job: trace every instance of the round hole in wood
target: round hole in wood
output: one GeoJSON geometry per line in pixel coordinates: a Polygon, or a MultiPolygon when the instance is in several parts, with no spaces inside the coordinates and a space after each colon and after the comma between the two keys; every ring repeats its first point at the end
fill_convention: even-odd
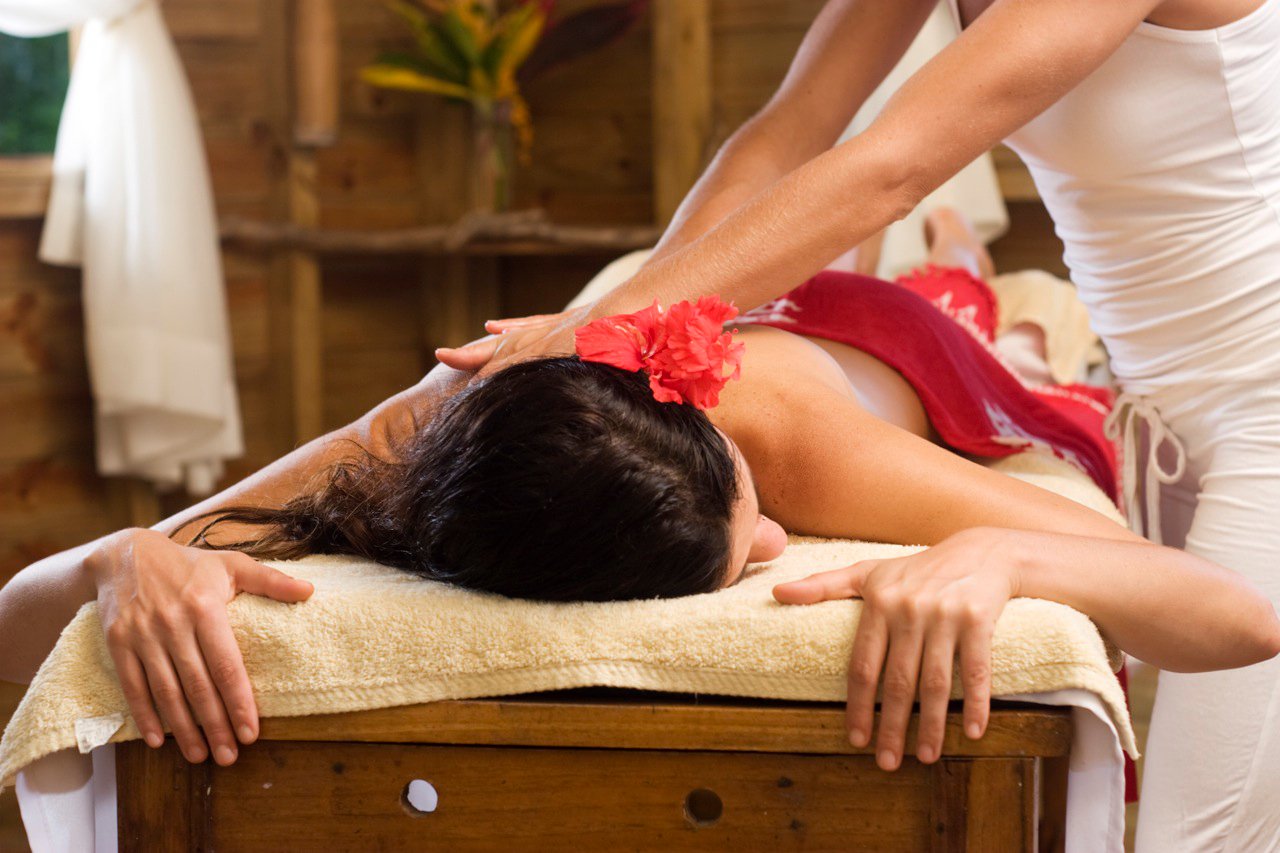
{"type": "Polygon", "coordinates": [[[721,818],[723,811],[723,804],[721,798],[713,791],[702,787],[691,791],[685,798],[684,807],[686,818],[696,826],[709,826],[714,824],[721,818]]]}
{"type": "Polygon", "coordinates": [[[409,814],[417,816],[432,813],[437,809],[439,797],[436,790],[432,784],[422,779],[414,779],[404,787],[401,797],[402,805],[409,814]]]}

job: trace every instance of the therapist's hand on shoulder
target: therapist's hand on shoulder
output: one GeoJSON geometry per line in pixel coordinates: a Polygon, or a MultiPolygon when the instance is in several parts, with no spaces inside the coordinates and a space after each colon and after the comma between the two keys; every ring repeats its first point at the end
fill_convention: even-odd
{"type": "Polygon", "coordinates": [[[457,370],[476,372],[479,379],[519,362],[536,358],[571,354],[575,351],[574,331],[589,320],[590,305],[553,314],[487,321],[485,325],[488,336],[456,348],[439,348],[435,354],[441,363],[457,370]]]}
{"type": "Polygon", "coordinates": [[[84,562],[97,586],[99,611],[108,646],[130,711],[144,740],[154,748],[163,744],[166,723],[188,761],[201,762],[211,754],[219,765],[230,765],[238,755],[237,741],[250,744],[258,736],[258,712],[249,679],[228,619],[227,604],[242,591],[286,602],[301,602],[312,595],[313,585],[268,567],[241,553],[185,547],[154,530],[128,529],[108,537],[84,562]]]}
{"type": "Polygon", "coordinates": [[[1017,568],[1000,545],[1003,530],[972,529],[953,535],[932,548],[901,558],[865,561],[774,587],[774,596],[780,603],[802,605],[849,598],[863,598],[864,606],[856,632],[848,673],[847,726],[851,743],[860,749],[871,743],[877,688],[883,678],[881,711],[876,750],[877,764],[888,771],[900,766],[913,704],[918,698],[920,706],[916,757],[928,764],[941,757],[955,660],[958,653],[964,701],[965,736],[976,740],[985,732],[990,707],[991,643],[995,625],[1007,602],[1019,595],[1020,581],[1017,568]]]}

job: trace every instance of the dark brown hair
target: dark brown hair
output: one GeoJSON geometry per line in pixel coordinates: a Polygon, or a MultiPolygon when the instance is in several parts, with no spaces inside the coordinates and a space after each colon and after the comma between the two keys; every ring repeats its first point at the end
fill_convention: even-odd
{"type": "Polygon", "coordinates": [[[262,532],[251,540],[217,545],[262,558],[291,559],[314,553],[351,554],[397,567],[426,578],[515,597],[550,600],[606,600],[679,596],[718,589],[727,571],[731,540],[730,517],[739,489],[733,458],[723,436],[692,406],[656,402],[643,375],[567,356],[522,362],[472,386],[447,402],[437,417],[396,450],[393,459],[379,459],[363,451],[332,469],[324,486],[277,509],[237,508],[217,512],[194,542],[209,545],[206,536],[225,521],[256,525],[262,532]]]}

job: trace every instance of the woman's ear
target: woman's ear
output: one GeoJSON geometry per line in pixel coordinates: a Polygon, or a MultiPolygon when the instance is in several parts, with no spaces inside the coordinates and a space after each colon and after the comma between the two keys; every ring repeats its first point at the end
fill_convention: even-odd
{"type": "Polygon", "coordinates": [[[768,562],[781,556],[787,544],[787,534],[779,524],[766,516],[760,515],[754,531],[751,547],[748,556],[748,563],[755,563],[768,562]]]}

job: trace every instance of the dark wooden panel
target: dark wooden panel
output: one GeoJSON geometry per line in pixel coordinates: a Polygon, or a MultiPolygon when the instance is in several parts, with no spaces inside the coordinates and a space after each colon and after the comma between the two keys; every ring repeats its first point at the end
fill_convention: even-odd
{"type": "Polygon", "coordinates": [[[208,789],[208,765],[192,765],[187,763],[171,739],[165,748],[152,750],[139,741],[122,744],[116,750],[117,780],[121,780],[117,793],[118,840],[120,853],[148,853],[206,849],[201,843],[206,831],[205,793],[208,789]]]}
{"type": "Polygon", "coordinates": [[[924,849],[929,829],[929,771],[912,761],[892,775],[879,771],[870,757],[603,750],[508,749],[356,744],[270,743],[244,752],[236,767],[212,770],[208,847],[228,851],[300,849],[351,850],[519,850],[843,849],[897,851],[924,849]],[[440,798],[436,811],[414,816],[401,799],[406,785],[415,778],[430,782],[440,798]],[[699,825],[686,811],[686,797],[699,788],[720,799],[720,819],[699,825]]]}
{"type": "MultiPolygon", "coordinates": [[[[873,754],[873,746],[859,750],[850,745],[845,734],[843,707],[829,703],[767,703],[762,700],[704,700],[699,705],[669,695],[656,702],[557,699],[549,702],[542,698],[440,702],[341,714],[263,719],[262,738],[274,740],[357,741],[529,746],[873,754]]],[[[980,740],[972,741],[963,736],[961,714],[949,714],[943,744],[944,756],[1059,756],[1068,754],[1073,729],[1068,709],[997,708],[992,711],[987,731],[980,740]]],[[[907,738],[908,753],[914,749],[916,719],[912,719],[907,738]]]]}

